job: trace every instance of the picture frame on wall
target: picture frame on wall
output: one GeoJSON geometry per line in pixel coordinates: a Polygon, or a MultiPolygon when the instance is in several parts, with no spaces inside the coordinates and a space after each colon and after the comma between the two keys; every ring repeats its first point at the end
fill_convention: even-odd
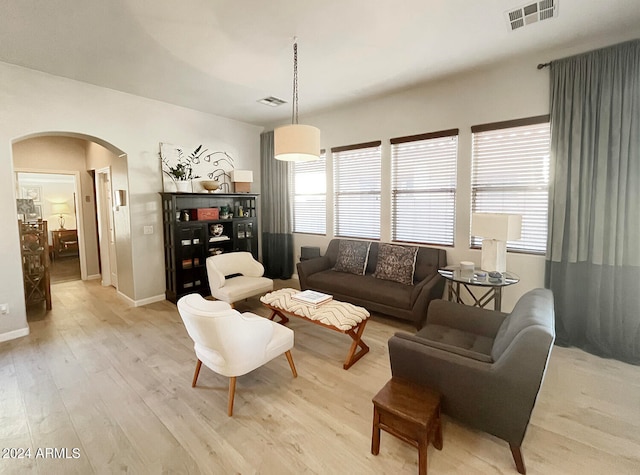
{"type": "Polygon", "coordinates": [[[41,186],[22,186],[22,198],[26,199],[30,199],[36,202],[41,202],[42,190],[41,186]]]}

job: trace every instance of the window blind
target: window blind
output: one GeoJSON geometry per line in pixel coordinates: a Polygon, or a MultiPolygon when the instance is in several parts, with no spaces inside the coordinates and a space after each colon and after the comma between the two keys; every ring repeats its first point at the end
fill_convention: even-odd
{"type": "Polygon", "coordinates": [[[304,162],[294,162],[292,169],[293,213],[294,233],[300,233],[317,234],[326,235],[326,153],[322,152],[319,160],[304,162]]]}
{"type": "MultiPolygon", "coordinates": [[[[541,254],[546,253],[549,175],[550,134],[549,119],[545,117],[528,119],[529,125],[518,125],[508,128],[509,123],[499,123],[500,128],[490,130],[490,124],[473,128],[472,205],[472,213],[505,213],[522,215],[521,240],[507,242],[508,250],[541,254]]],[[[481,237],[472,236],[471,245],[475,247],[481,246],[481,237]]]]}
{"type": "Polygon", "coordinates": [[[436,133],[403,138],[391,139],[392,180],[392,239],[396,241],[446,245],[454,245],[456,176],[458,133],[457,129],[436,133]]]}
{"type": "Polygon", "coordinates": [[[334,168],[334,227],[336,236],[372,239],[380,239],[380,202],[381,180],[381,141],[332,149],[334,168]]]}

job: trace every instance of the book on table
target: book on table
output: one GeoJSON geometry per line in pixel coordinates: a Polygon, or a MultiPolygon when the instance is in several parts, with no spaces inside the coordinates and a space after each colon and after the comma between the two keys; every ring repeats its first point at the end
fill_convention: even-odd
{"type": "Polygon", "coordinates": [[[291,298],[298,301],[312,305],[317,306],[332,300],[332,295],[326,294],[319,292],[311,290],[306,290],[301,292],[294,294],[291,298]]]}

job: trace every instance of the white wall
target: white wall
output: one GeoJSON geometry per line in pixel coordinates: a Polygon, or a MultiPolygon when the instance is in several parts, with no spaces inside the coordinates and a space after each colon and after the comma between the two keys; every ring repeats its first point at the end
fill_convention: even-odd
{"type": "Polygon", "coordinates": [[[256,181],[254,189],[259,192],[259,141],[260,127],[42,73],[0,62],[0,189],[0,221],[7,224],[0,228],[0,302],[9,304],[11,313],[0,317],[0,340],[12,338],[25,333],[27,328],[25,311],[13,182],[12,143],[32,134],[55,132],[82,134],[98,138],[127,153],[128,166],[130,233],[126,245],[130,248],[131,258],[126,272],[130,279],[121,290],[126,297],[135,302],[143,302],[162,297],[165,289],[163,251],[159,192],[162,188],[158,143],[162,141],[190,147],[205,143],[210,149],[225,150],[234,157],[238,168],[253,170],[256,181]],[[144,225],[153,225],[155,234],[143,235],[144,225]]]}
{"type": "MultiPolygon", "coordinates": [[[[320,246],[322,253],[333,236],[332,166],[330,148],[382,139],[381,241],[391,241],[391,207],[390,138],[455,128],[460,128],[458,155],[455,246],[446,248],[449,265],[465,260],[480,262],[480,250],[469,250],[471,153],[471,125],[549,114],[549,70],[536,70],[537,63],[549,58],[528,58],[463,75],[447,78],[427,85],[313,116],[305,116],[301,122],[319,127],[321,131],[321,144],[328,152],[327,236],[296,234],[294,240],[296,260],[302,245],[320,246]]],[[[508,253],[508,269],[521,277],[521,282],[503,290],[503,309],[510,310],[520,295],[530,289],[544,285],[544,256],[508,253]]]]}

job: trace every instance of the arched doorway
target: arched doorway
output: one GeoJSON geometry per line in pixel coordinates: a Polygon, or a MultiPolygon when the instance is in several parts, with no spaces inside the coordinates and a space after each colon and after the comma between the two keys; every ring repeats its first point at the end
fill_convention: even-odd
{"type": "MultiPolygon", "coordinates": [[[[101,279],[103,285],[111,285],[117,289],[117,232],[118,220],[113,218],[114,206],[113,193],[128,195],[127,156],[123,151],[101,139],[83,134],[64,132],[39,132],[12,141],[12,155],[17,198],[26,190],[21,189],[16,179],[18,173],[35,173],[45,175],[73,176],[75,181],[73,199],[62,200],[68,203],[70,212],[65,218],[74,225],[75,229],[60,225],[57,215],[49,214],[61,197],[40,195],[42,218],[49,221],[50,244],[54,245],[54,234],[60,233],[62,227],[66,234],[77,233],[77,247],[81,280],[101,279]],[[105,182],[109,184],[108,190],[103,187],[105,182]]],[[[52,257],[58,257],[55,248],[52,257]]]]}

